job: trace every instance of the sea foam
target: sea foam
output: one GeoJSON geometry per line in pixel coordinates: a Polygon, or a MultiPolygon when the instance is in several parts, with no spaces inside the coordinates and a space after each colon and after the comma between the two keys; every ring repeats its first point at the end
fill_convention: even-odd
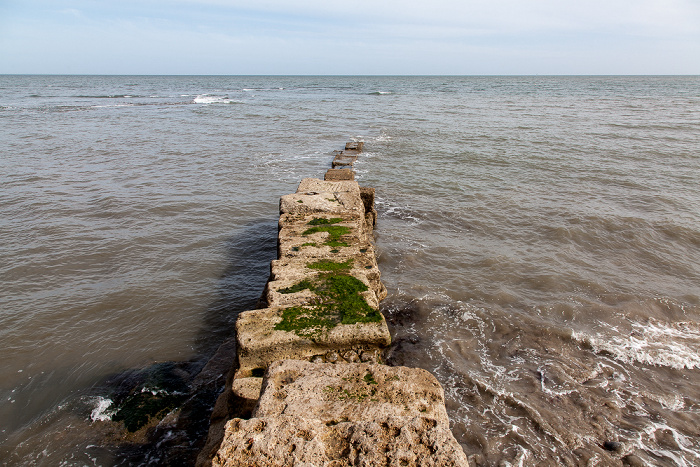
{"type": "Polygon", "coordinates": [[[647,323],[632,323],[633,329],[629,335],[605,335],[601,333],[590,335],[582,332],[572,331],[572,339],[590,345],[595,352],[607,352],[613,355],[618,360],[628,363],[636,362],[649,365],[670,367],[676,369],[689,369],[700,368],[700,327],[697,323],[689,322],[666,323],[651,317],[647,323]]]}

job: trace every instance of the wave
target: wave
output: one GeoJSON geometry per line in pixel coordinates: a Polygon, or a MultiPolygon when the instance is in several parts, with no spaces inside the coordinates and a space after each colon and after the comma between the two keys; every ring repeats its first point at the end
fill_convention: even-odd
{"type": "Polygon", "coordinates": [[[115,412],[112,406],[114,402],[110,399],[99,396],[94,399],[94,408],[91,413],[90,418],[93,421],[109,421],[115,412]]]}
{"type": "Polygon", "coordinates": [[[232,100],[227,96],[218,96],[206,94],[202,94],[196,96],[193,101],[193,103],[200,104],[229,104],[240,103],[240,102],[232,100]]]}
{"type": "Polygon", "coordinates": [[[70,97],[78,98],[101,99],[106,99],[127,98],[139,98],[144,96],[133,95],[125,94],[117,94],[115,95],[76,95],[70,97]]]}
{"type": "Polygon", "coordinates": [[[691,369],[700,368],[700,324],[691,322],[666,323],[650,317],[646,323],[638,322],[632,323],[633,328],[629,335],[619,335],[613,336],[600,333],[592,335],[572,330],[572,339],[581,343],[588,345],[597,353],[605,352],[610,354],[616,359],[626,363],[636,362],[654,366],[663,366],[678,369],[691,369]]]}
{"type": "Polygon", "coordinates": [[[375,92],[370,92],[369,95],[387,95],[394,94],[394,92],[392,91],[373,91],[375,92]]]}

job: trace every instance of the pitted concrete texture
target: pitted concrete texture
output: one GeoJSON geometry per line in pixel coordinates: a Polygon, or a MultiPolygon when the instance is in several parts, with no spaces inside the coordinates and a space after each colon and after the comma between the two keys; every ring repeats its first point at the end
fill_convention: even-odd
{"type": "Polygon", "coordinates": [[[355,180],[355,175],[353,170],[348,168],[343,169],[329,169],[324,176],[324,180],[326,181],[355,180]]]}
{"type": "Polygon", "coordinates": [[[469,465],[465,455],[449,429],[442,388],[435,378],[424,370],[364,363],[339,365],[288,360],[272,363],[265,376],[261,396],[250,420],[235,418],[227,423],[222,443],[212,462],[213,466],[318,466],[329,467],[362,466],[454,466],[465,467],[469,465]]]}
{"type": "Polygon", "coordinates": [[[423,417],[434,420],[439,425],[448,428],[449,423],[444,403],[444,394],[441,386],[434,376],[425,370],[417,368],[397,367],[365,363],[337,365],[326,363],[312,363],[293,360],[273,362],[265,375],[261,397],[252,416],[258,418],[265,418],[287,415],[302,418],[313,418],[332,424],[348,421],[372,420],[378,422],[394,417],[414,418],[423,417]]]}
{"type": "Polygon", "coordinates": [[[320,192],[341,193],[345,192],[350,193],[356,193],[359,197],[360,191],[359,184],[354,181],[325,181],[314,178],[303,178],[297,188],[297,193],[310,192],[320,192]]]}
{"type": "Polygon", "coordinates": [[[316,355],[325,353],[330,350],[340,351],[351,348],[366,350],[386,348],[390,343],[391,339],[385,320],[381,314],[378,322],[348,324],[338,324],[329,329],[322,329],[317,332],[313,332],[307,338],[292,331],[278,330],[274,327],[283,320],[284,308],[266,308],[247,311],[239,314],[236,324],[238,347],[239,369],[236,377],[250,377],[255,369],[265,369],[274,361],[288,359],[307,360],[316,355]]]}
{"type": "Polygon", "coordinates": [[[267,466],[272,467],[348,467],[352,466],[423,467],[469,467],[468,460],[449,430],[432,419],[424,417],[406,418],[390,418],[380,422],[372,420],[342,422],[334,425],[329,425],[317,419],[307,419],[283,415],[273,418],[233,419],[227,423],[223,441],[211,464],[217,467],[267,466]]]}
{"type": "Polygon", "coordinates": [[[308,237],[304,236],[300,237],[296,236],[280,236],[279,240],[278,255],[280,259],[288,258],[329,259],[356,257],[360,255],[375,256],[373,245],[368,241],[354,244],[347,242],[349,246],[329,246],[322,243],[327,236],[321,236],[320,240],[316,242],[312,242],[308,237]]]}

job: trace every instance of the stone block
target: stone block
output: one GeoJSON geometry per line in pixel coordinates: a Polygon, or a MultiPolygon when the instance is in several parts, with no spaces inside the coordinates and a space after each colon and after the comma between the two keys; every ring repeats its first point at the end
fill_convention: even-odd
{"type": "Polygon", "coordinates": [[[357,194],[359,197],[360,191],[359,184],[355,181],[325,181],[313,178],[305,178],[307,179],[302,179],[297,189],[297,193],[312,192],[319,192],[342,193],[344,192],[357,194]]]}
{"type": "Polygon", "coordinates": [[[332,168],[339,167],[348,167],[348,166],[352,167],[357,160],[357,156],[348,155],[344,153],[335,157],[332,162],[332,168]]]}
{"type": "Polygon", "coordinates": [[[364,206],[360,198],[353,193],[349,192],[316,192],[310,191],[285,195],[280,198],[280,214],[286,214],[290,213],[294,214],[309,215],[317,213],[344,214],[357,215],[364,217],[364,206]]]}
{"type": "Polygon", "coordinates": [[[323,243],[327,237],[321,238],[320,242],[313,242],[308,237],[290,236],[280,236],[278,246],[278,255],[279,259],[296,257],[305,258],[340,258],[351,257],[363,254],[370,256],[374,256],[374,250],[372,244],[367,241],[363,241],[358,238],[347,242],[348,246],[328,246],[323,243]]]}
{"type": "Polygon", "coordinates": [[[284,416],[273,418],[233,419],[227,423],[223,441],[211,464],[216,467],[268,466],[291,467],[340,467],[363,466],[414,467],[468,467],[469,463],[463,451],[448,429],[425,417],[405,418],[391,418],[379,423],[372,420],[339,423],[335,425],[328,425],[319,420],[284,416]]]}
{"type": "Polygon", "coordinates": [[[363,151],[364,142],[358,141],[360,142],[347,142],[345,146],[346,151],[347,150],[355,150],[359,152],[363,151]]]}
{"type": "Polygon", "coordinates": [[[332,327],[304,325],[305,321],[299,321],[301,328],[296,331],[279,330],[275,327],[285,320],[285,311],[290,309],[272,307],[263,309],[246,311],[239,315],[236,323],[239,366],[237,377],[251,376],[256,369],[266,369],[273,361],[287,359],[308,359],[316,355],[323,354],[330,350],[342,351],[344,349],[352,348],[365,350],[382,349],[390,344],[391,338],[385,321],[382,315],[378,314],[379,321],[349,324],[339,324],[334,322],[332,327]]]}
{"type": "Polygon", "coordinates": [[[342,169],[329,169],[326,173],[324,177],[324,181],[341,181],[348,180],[352,181],[355,180],[355,174],[353,170],[348,168],[342,169]]]}
{"type": "Polygon", "coordinates": [[[238,378],[233,380],[231,389],[230,404],[234,408],[233,410],[239,418],[249,418],[261,394],[261,390],[263,381],[263,377],[246,377],[244,378],[238,378]]]}
{"type": "Polygon", "coordinates": [[[419,368],[395,367],[366,363],[336,365],[328,363],[313,363],[294,360],[273,362],[265,375],[262,393],[252,416],[256,418],[276,417],[285,414],[293,417],[318,419],[325,423],[335,424],[344,421],[364,421],[371,420],[378,422],[397,417],[409,418],[424,417],[434,420],[439,425],[449,429],[449,422],[444,403],[443,389],[435,377],[427,371],[419,368]]]}

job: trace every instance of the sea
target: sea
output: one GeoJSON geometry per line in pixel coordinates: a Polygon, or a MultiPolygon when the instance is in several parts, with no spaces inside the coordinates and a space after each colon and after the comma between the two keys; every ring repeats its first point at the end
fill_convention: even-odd
{"type": "Polygon", "coordinates": [[[474,466],[607,465],[700,466],[700,76],[4,76],[0,79],[0,462],[4,465],[162,465],[162,452],[134,447],[108,429],[113,410],[109,381],[160,364],[178,365],[193,376],[232,334],[237,313],[255,307],[275,258],[279,196],[294,192],[301,178],[324,176],[335,151],[349,141],[364,141],[364,151],[355,166],[360,185],[375,187],[378,221],[375,236],[379,264],[389,297],[380,305],[394,338],[385,362],[430,370],[444,387],[451,430],[474,466]]]}

